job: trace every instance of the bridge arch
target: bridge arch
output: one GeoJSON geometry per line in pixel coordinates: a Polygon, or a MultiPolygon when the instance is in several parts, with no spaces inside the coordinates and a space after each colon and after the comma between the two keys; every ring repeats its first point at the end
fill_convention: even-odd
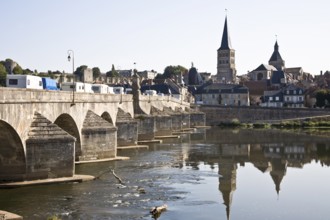
{"type": "Polygon", "coordinates": [[[0,182],[7,181],[14,181],[23,180],[26,173],[26,161],[23,144],[20,137],[16,131],[11,125],[4,121],[0,119],[0,176],[0,182]]]}
{"type": "Polygon", "coordinates": [[[126,121],[133,120],[133,119],[132,115],[128,112],[126,112],[121,108],[119,107],[118,109],[116,121],[121,121],[125,120],[126,121]]]}
{"type": "Polygon", "coordinates": [[[110,115],[108,112],[103,112],[101,116],[103,119],[107,121],[113,125],[114,125],[114,124],[110,115]]]}
{"type": "Polygon", "coordinates": [[[75,147],[75,157],[77,161],[80,155],[81,157],[82,151],[81,146],[81,142],[80,133],[76,123],[72,117],[68,114],[64,113],[57,117],[57,118],[54,123],[55,124],[72,136],[76,138],[75,147]]]}

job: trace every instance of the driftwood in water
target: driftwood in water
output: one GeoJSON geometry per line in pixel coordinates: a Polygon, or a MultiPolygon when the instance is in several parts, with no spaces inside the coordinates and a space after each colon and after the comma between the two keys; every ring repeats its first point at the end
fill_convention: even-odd
{"type": "Polygon", "coordinates": [[[114,171],[115,170],[110,168],[102,172],[97,176],[93,179],[96,180],[94,179],[98,179],[103,175],[109,172],[111,172],[115,178],[119,181],[120,184],[125,185],[124,183],[119,176],[118,177],[114,171]]]}
{"type": "Polygon", "coordinates": [[[100,179],[100,177],[109,172],[113,169],[110,168],[102,172],[98,175],[93,178],[95,179],[93,180],[100,179]]]}
{"type": "Polygon", "coordinates": [[[167,205],[165,204],[161,206],[159,206],[153,207],[150,211],[150,212],[155,219],[159,218],[162,212],[167,210],[167,205]]]}
{"type": "Polygon", "coordinates": [[[122,181],[120,177],[119,177],[115,174],[114,169],[111,169],[111,171],[114,176],[119,182],[120,184],[125,185],[123,181],[122,181]]]}

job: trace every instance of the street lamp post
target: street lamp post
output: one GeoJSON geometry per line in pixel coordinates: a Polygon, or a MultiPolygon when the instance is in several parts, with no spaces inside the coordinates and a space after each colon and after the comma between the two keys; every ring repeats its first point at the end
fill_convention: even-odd
{"type": "Polygon", "coordinates": [[[72,106],[76,105],[75,104],[75,82],[74,67],[74,51],[72,50],[68,50],[68,57],[67,57],[69,62],[70,62],[72,57],[72,68],[73,80],[72,91],[73,97],[71,105],[72,106]]]}

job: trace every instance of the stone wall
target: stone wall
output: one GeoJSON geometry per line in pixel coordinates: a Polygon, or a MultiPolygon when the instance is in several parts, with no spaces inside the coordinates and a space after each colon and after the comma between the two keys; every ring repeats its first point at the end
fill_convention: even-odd
{"type": "Polygon", "coordinates": [[[75,147],[75,138],[70,135],[56,125],[51,123],[50,121],[38,113],[35,113],[34,118],[29,131],[29,137],[26,142],[26,165],[27,169],[26,176],[26,180],[41,179],[64,177],[70,177],[74,175],[75,147]]]}
{"type": "Polygon", "coordinates": [[[230,122],[234,119],[238,119],[241,123],[266,122],[270,122],[278,120],[283,120],[304,118],[308,117],[323,116],[330,115],[330,111],[323,109],[294,108],[272,108],[250,107],[244,107],[222,106],[200,106],[199,110],[206,114],[206,125],[218,125],[224,122],[230,122]]]}
{"type": "Polygon", "coordinates": [[[138,140],[138,122],[134,120],[135,121],[117,121],[117,123],[116,125],[118,129],[117,134],[117,142],[118,146],[123,146],[136,145],[138,140]]]}
{"type": "Polygon", "coordinates": [[[190,126],[192,127],[205,126],[205,118],[206,116],[204,112],[191,112],[190,115],[190,126]]]}
{"type": "Polygon", "coordinates": [[[138,120],[138,140],[142,141],[145,140],[153,140],[155,135],[154,136],[155,128],[155,118],[154,116],[142,115],[136,115],[136,119],[138,120]]]}
{"type": "Polygon", "coordinates": [[[82,138],[82,153],[80,157],[79,156],[79,161],[92,160],[110,158],[116,157],[117,145],[117,129],[110,123],[102,118],[91,111],[88,111],[81,134],[82,138]]]}

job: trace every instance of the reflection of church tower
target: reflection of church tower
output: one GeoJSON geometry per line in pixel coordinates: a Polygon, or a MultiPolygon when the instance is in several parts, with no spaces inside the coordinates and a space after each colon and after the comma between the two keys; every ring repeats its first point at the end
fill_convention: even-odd
{"type": "Polygon", "coordinates": [[[275,184],[276,191],[279,196],[280,189],[280,185],[283,178],[286,174],[286,169],[287,165],[286,162],[285,162],[280,159],[272,159],[271,162],[272,168],[272,172],[271,170],[270,174],[275,184]]]}
{"type": "Polygon", "coordinates": [[[226,16],[224,27],[222,38],[221,45],[217,52],[217,80],[222,83],[235,83],[236,79],[235,57],[235,50],[232,48],[228,30],[227,22],[227,18],[226,16]]]}
{"type": "Polygon", "coordinates": [[[230,209],[232,201],[232,197],[234,192],[236,189],[236,174],[237,166],[235,162],[234,162],[232,158],[221,158],[219,164],[219,174],[223,177],[219,177],[219,189],[222,194],[224,203],[226,207],[227,220],[231,219],[230,218],[230,209]]]}
{"type": "Polygon", "coordinates": [[[285,66],[285,62],[282,58],[279,52],[279,47],[276,39],[276,42],[274,46],[274,51],[269,61],[269,65],[275,66],[274,67],[278,70],[284,70],[285,66]]]}

